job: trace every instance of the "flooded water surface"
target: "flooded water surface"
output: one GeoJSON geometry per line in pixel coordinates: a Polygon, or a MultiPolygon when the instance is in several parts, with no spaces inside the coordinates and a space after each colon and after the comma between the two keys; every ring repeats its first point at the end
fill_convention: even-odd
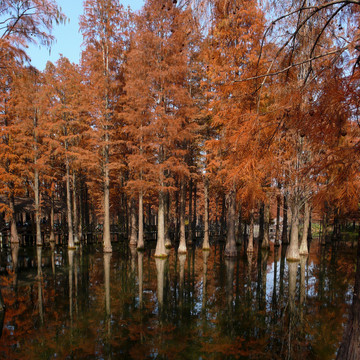
{"type": "Polygon", "coordinates": [[[7,359],[320,359],[334,359],[339,345],[347,319],[353,288],[355,250],[344,245],[336,247],[322,247],[313,242],[309,257],[303,257],[299,263],[286,263],[284,249],[273,249],[269,252],[255,252],[250,258],[241,250],[236,259],[224,259],[222,244],[211,247],[211,252],[203,252],[200,248],[188,249],[187,255],[178,255],[171,249],[167,260],[155,259],[151,248],[142,253],[121,244],[114,247],[112,254],[103,254],[100,245],[88,245],[76,250],[68,250],[64,247],[42,248],[1,248],[1,293],[6,309],[1,314],[0,358],[7,359]]]}

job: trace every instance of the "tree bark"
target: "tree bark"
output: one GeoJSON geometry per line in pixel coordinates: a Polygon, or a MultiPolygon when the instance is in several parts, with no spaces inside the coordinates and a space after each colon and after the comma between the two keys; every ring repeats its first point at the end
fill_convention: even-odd
{"type": "Polygon", "coordinates": [[[54,223],[54,216],[55,218],[54,209],[54,196],[52,193],[50,201],[51,202],[50,217],[50,242],[55,242],[55,238],[54,223]]]}
{"type": "Polygon", "coordinates": [[[164,211],[165,231],[165,247],[167,248],[171,248],[172,246],[171,240],[170,237],[170,205],[171,201],[169,192],[167,192],[165,196],[165,202],[164,206],[165,212],[164,211]]]}
{"type": "Polygon", "coordinates": [[[74,170],[73,172],[73,194],[72,192],[73,198],[73,217],[74,237],[74,244],[77,245],[79,244],[78,231],[78,218],[77,199],[77,194],[76,179],[76,175],[74,170]]]}
{"type": "Polygon", "coordinates": [[[204,184],[204,233],[203,250],[210,250],[209,237],[209,181],[207,177],[205,175],[204,184]]]}
{"type": "Polygon", "coordinates": [[[236,192],[234,188],[226,195],[227,215],[227,234],[225,250],[225,257],[233,257],[237,256],[237,252],[235,236],[236,216],[236,192]]]}
{"type": "Polygon", "coordinates": [[[308,201],[306,201],[304,207],[304,222],[303,229],[302,238],[300,246],[300,251],[299,249],[300,255],[308,255],[308,245],[307,240],[308,236],[308,232],[310,217],[310,207],[308,201]]]}
{"type": "Polygon", "coordinates": [[[287,197],[288,196],[284,195],[283,208],[283,224],[281,240],[283,245],[285,245],[289,244],[288,237],[288,208],[287,197]]]}
{"type": "Polygon", "coordinates": [[[290,244],[287,250],[286,255],[286,259],[289,261],[300,261],[299,246],[298,236],[299,232],[299,205],[297,200],[295,199],[293,202],[291,209],[292,210],[291,221],[291,233],[290,244]]]}
{"type": "Polygon", "coordinates": [[[73,232],[72,214],[71,209],[71,199],[70,180],[70,176],[69,161],[67,157],[66,159],[66,190],[67,210],[68,230],[68,248],[71,249],[75,249],[74,243],[73,232]]]}
{"type": "Polygon", "coordinates": [[[185,183],[183,178],[182,177],[180,184],[180,241],[178,250],[178,254],[186,254],[187,250],[186,245],[185,224],[185,202],[186,188],[185,183]]]}
{"type": "Polygon", "coordinates": [[[143,200],[143,194],[142,189],[139,194],[139,203],[138,228],[138,240],[137,249],[140,250],[144,249],[144,221],[143,217],[144,213],[143,200]]]}
{"type": "Polygon", "coordinates": [[[40,204],[39,183],[39,172],[36,166],[37,160],[35,156],[35,160],[34,181],[34,186],[35,206],[35,214],[36,234],[36,245],[38,246],[42,246],[41,227],[40,223],[41,219],[40,208],[40,204]]]}
{"type": "Polygon", "coordinates": [[[131,198],[130,203],[130,220],[131,224],[130,235],[130,240],[129,245],[132,246],[136,246],[137,244],[137,237],[136,218],[136,212],[135,199],[133,198],[131,198]]]}
{"type": "Polygon", "coordinates": [[[193,188],[193,184],[192,179],[190,179],[189,184],[189,204],[188,223],[188,243],[191,244],[192,244],[193,237],[192,228],[192,215],[193,217],[192,210],[192,206],[193,188]]]}
{"type": "Polygon", "coordinates": [[[160,191],[159,194],[158,220],[157,227],[157,243],[154,257],[165,258],[167,258],[168,254],[167,256],[165,245],[165,222],[164,211],[165,206],[164,202],[165,202],[163,191],[160,191]]]}
{"type": "Polygon", "coordinates": [[[277,199],[277,207],[276,222],[275,239],[275,246],[280,246],[280,214],[281,202],[281,198],[278,194],[277,199]]]}
{"type": "Polygon", "coordinates": [[[250,212],[250,217],[249,232],[249,236],[247,250],[248,253],[252,253],[254,250],[254,244],[253,246],[254,238],[254,211],[253,208],[250,212]]]}
{"type": "MultiPolygon", "coordinates": [[[[112,252],[111,238],[110,229],[110,195],[109,182],[110,184],[109,175],[109,154],[108,143],[105,146],[105,153],[104,176],[104,217],[103,240],[103,250],[106,254],[106,252],[112,252]]],[[[106,138],[106,142],[108,142],[108,135],[106,138]]]]}
{"type": "Polygon", "coordinates": [[[269,235],[270,221],[270,204],[267,202],[264,206],[264,216],[263,235],[263,239],[261,248],[264,249],[269,249],[270,247],[269,235]]]}
{"type": "Polygon", "coordinates": [[[15,195],[11,194],[9,199],[10,215],[10,242],[11,244],[15,244],[19,243],[19,237],[17,229],[15,211],[15,205],[14,196],[15,195]]]}

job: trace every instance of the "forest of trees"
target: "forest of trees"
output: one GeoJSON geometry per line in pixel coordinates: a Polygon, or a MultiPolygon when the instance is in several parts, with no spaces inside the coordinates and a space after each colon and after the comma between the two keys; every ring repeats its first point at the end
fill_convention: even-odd
{"type": "Polygon", "coordinates": [[[1,85],[0,197],[4,228],[8,223],[10,243],[22,241],[17,226],[32,221],[37,246],[55,239],[56,225],[66,230],[65,241],[71,249],[97,228],[101,230],[104,252],[112,252],[112,232],[120,233],[140,250],[144,247],[145,230],[157,231],[155,256],[166,257],[166,247],[179,243],[178,251],[183,254],[199,228],[203,230],[203,249],[209,249],[209,232],[214,231],[226,237],[226,256],[237,256],[237,242],[245,238],[248,253],[254,249],[254,224],[260,223],[261,248],[269,248],[269,224],[276,223],[275,244],[288,244],[287,259],[296,261],[308,253],[307,240],[312,217],[321,222],[324,242],[330,238],[329,229],[337,236],[344,221],[358,221],[359,191],[359,156],[360,4],[358,0],[348,1],[298,0],[280,3],[236,0],[147,0],[139,12],[124,8],[118,0],[86,0],[79,24],[83,42],[80,64],[73,64],[63,56],[54,64],[49,62],[43,72],[28,65],[27,44],[36,43],[49,47],[54,39],[50,34],[53,25],[67,20],[54,0],[8,1],[1,2],[0,77],[1,85]]]}
{"type": "MultiPolygon", "coordinates": [[[[238,256],[240,245],[250,257],[255,248],[270,249],[270,228],[275,246],[286,245],[286,259],[293,264],[309,252],[308,245],[314,223],[320,227],[320,240],[323,245],[339,239],[344,225],[351,224],[355,233],[359,223],[360,169],[360,0],[284,0],[145,0],[141,10],[135,12],[123,6],[120,0],[84,0],[84,11],[78,22],[83,41],[80,63],[75,65],[63,56],[54,64],[48,61],[44,72],[32,67],[27,54],[28,44],[35,44],[50,48],[55,39],[50,33],[54,25],[67,22],[67,18],[54,0],[0,0],[0,224],[1,240],[13,245],[29,241],[39,247],[59,242],[71,249],[95,236],[101,237],[105,255],[111,253],[114,241],[124,241],[141,251],[149,238],[156,240],[155,258],[167,258],[170,246],[181,256],[193,241],[201,242],[205,255],[215,237],[225,242],[224,257],[232,258],[238,256]]],[[[338,359],[359,357],[360,251],[358,246],[353,304],[338,359]]]]}

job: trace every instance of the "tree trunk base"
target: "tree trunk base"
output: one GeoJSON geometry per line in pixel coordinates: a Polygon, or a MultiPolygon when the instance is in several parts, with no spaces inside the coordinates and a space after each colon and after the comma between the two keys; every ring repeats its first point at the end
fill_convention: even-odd
{"type": "Polygon", "coordinates": [[[104,246],[103,252],[106,253],[112,253],[112,247],[110,246],[106,246],[105,248],[104,246]]]}
{"type": "Polygon", "coordinates": [[[170,243],[166,243],[165,246],[166,249],[171,249],[172,248],[172,244],[170,243]]]}
{"type": "Polygon", "coordinates": [[[138,246],[137,249],[137,251],[142,252],[146,251],[145,250],[145,247],[143,246],[138,246]]]}
{"type": "Polygon", "coordinates": [[[167,259],[168,258],[168,254],[155,254],[154,257],[160,259],[167,259]]]}
{"type": "Polygon", "coordinates": [[[76,247],[74,246],[68,246],[68,250],[76,250],[76,247]]]}
{"type": "Polygon", "coordinates": [[[204,247],[203,246],[202,251],[210,251],[210,247],[204,247]]]}

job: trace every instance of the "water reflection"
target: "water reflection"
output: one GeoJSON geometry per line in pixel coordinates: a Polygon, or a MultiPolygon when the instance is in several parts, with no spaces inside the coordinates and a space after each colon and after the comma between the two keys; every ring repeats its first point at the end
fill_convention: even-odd
{"type": "MultiPolygon", "coordinates": [[[[300,263],[287,263],[285,259],[286,249],[273,248],[269,251],[240,252],[238,258],[224,258],[223,244],[217,244],[208,251],[189,247],[187,255],[170,251],[168,259],[153,259],[150,249],[140,253],[120,244],[112,253],[103,254],[100,246],[85,246],[81,251],[69,250],[60,246],[43,249],[19,248],[17,258],[17,274],[11,271],[2,277],[2,292],[6,308],[3,330],[0,340],[0,358],[25,358],[29,351],[43,358],[116,358],[142,359],[146,358],[223,359],[243,358],[274,359],[333,359],[342,335],[346,312],[352,300],[352,287],[348,280],[352,279],[354,250],[346,248],[331,249],[312,246],[310,256],[301,257],[300,263]],[[14,281],[15,275],[18,279],[16,287],[14,281]]],[[[14,269],[16,256],[12,249],[4,249],[5,253],[1,255],[9,270],[14,269]]]]}

